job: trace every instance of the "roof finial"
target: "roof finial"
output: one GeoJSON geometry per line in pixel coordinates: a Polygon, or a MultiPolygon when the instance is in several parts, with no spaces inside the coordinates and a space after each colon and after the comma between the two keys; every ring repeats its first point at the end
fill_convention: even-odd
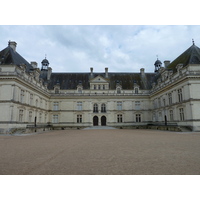
{"type": "Polygon", "coordinates": [[[158,55],[156,55],[157,59],[158,61],[158,55]]]}
{"type": "Polygon", "coordinates": [[[192,41],[193,45],[195,45],[194,40],[193,38],[192,41]]]}
{"type": "Polygon", "coordinates": [[[45,53],[45,60],[47,56],[45,53]]]}

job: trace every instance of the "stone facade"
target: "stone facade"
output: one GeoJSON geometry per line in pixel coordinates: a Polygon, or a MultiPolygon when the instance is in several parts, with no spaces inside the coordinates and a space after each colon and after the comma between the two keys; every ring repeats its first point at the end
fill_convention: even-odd
{"type": "Polygon", "coordinates": [[[194,44],[172,62],[166,61],[164,68],[158,59],[155,63],[155,72],[146,74],[143,68],[137,73],[109,73],[108,68],[105,68],[105,73],[95,73],[92,67],[88,73],[53,73],[46,58],[42,62],[41,70],[38,68],[36,62],[29,63],[20,55],[16,51],[17,42],[9,42],[8,46],[0,52],[0,133],[12,133],[19,129],[36,128],[52,128],[56,129],[73,128],[79,128],[91,126],[112,126],[125,128],[130,127],[159,126],[179,126],[188,127],[194,131],[200,131],[200,114],[199,110],[200,100],[200,49],[194,44]]]}

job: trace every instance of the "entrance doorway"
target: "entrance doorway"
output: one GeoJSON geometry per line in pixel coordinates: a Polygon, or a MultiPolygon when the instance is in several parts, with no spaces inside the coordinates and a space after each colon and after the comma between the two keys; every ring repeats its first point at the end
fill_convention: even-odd
{"type": "Polygon", "coordinates": [[[99,117],[95,116],[93,118],[93,126],[98,126],[98,118],[99,117]]]}
{"type": "Polygon", "coordinates": [[[101,124],[102,126],[106,126],[106,118],[107,117],[103,116],[101,118],[101,124]]]}

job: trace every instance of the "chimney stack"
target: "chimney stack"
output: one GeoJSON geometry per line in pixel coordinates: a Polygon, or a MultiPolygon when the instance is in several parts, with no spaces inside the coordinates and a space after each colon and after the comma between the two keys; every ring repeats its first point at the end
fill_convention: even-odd
{"type": "Polygon", "coordinates": [[[50,80],[51,75],[52,71],[52,68],[50,67],[48,67],[47,78],[47,80],[50,80]]]}
{"type": "Polygon", "coordinates": [[[91,73],[91,77],[93,77],[93,68],[91,67],[90,69],[91,73]]]}
{"type": "Polygon", "coordinates": [[[37,68],[37,64],[38,66],[37,62],[33,61],[30,63],[33,68],[37,68]]]}
{"type": "Polygon", "coordinates": [[[14,41],[9,41],[8,44],[15,52],[16,50],[17,43],[14,41]]]}
{"type": "Polygon", "coordinates": [[[105,78],[108,78],[108,68],[105,68],[105,78]]]}
{"type": "Polygon", "coordinates": [[[141,67],[140,72],[143,77],[145,74],[144,70],[145,72],[145,70],[146,69],[142,68],[141,67]]]}
{"type": "Polygon", "coordinates": [[[165,61],[164,62],[164,66],[165,68],[171,63],[169,62],[171,61],[167,60],[165,61]]]}

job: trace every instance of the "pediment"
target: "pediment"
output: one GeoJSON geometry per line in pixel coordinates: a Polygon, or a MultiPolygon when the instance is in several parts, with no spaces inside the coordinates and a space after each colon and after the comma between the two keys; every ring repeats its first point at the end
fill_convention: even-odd
{"type": "Polygon", "coordinates": [[[90,80],[90,83],[108,83],[108,81],[101,76],[100,75],[90,80]]]}

